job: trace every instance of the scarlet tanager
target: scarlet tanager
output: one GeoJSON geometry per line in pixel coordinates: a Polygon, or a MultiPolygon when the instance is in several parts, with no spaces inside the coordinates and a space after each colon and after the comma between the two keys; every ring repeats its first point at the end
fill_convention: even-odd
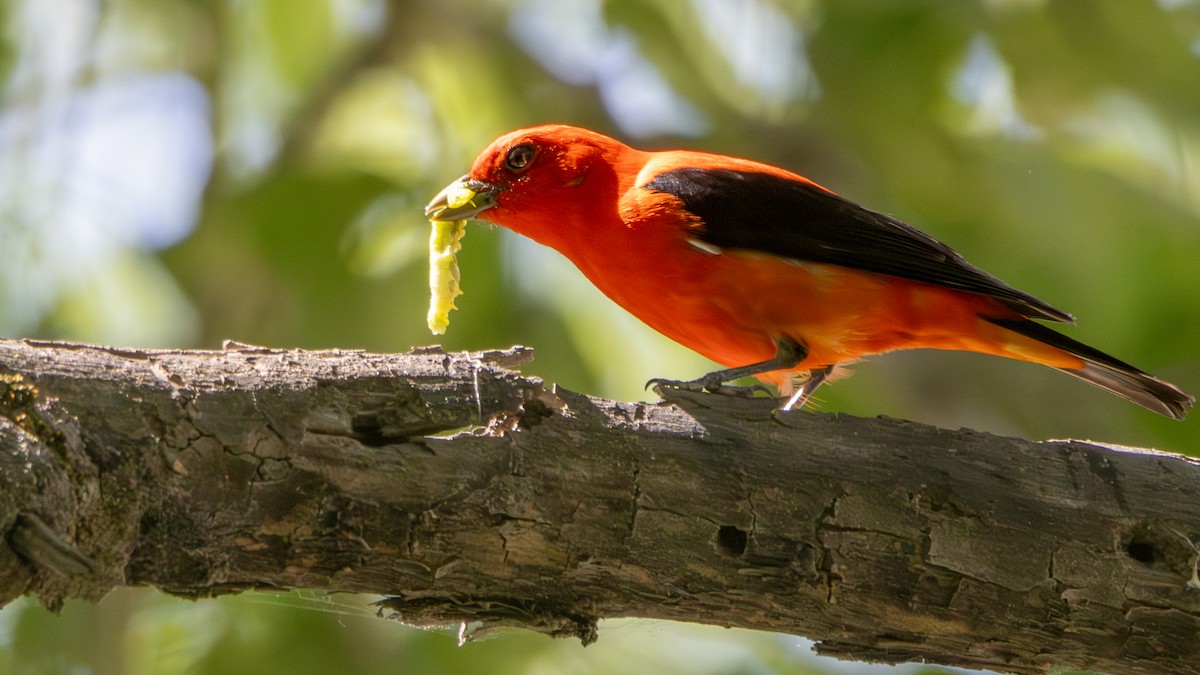
{"type": "Polygon", "coordinates": [[[1050,366],[1168,417],[1182,420],[1195,397],[1134,367],[1057,332],[1035,320],[1073,322],[1072,316],[1008,285],[971,264],[949,247],[897,219],[859,206],[795,173],[751,160],[693,151],[644,152],[587,129],[549,125],[514,131],[497,139],[477,157],[469,173],[449,186],[429,204],[425,214],[435,221],[485,220],[511,229],[565,254],[604,294],[659,332],[727,367],[691,382],[653,381],[659,385],[718,390],[722,383],[753,374],[788,397],[783,409],[803,404],[838,365],[897,349],[929,348],[978,352],[1050,366]]]}

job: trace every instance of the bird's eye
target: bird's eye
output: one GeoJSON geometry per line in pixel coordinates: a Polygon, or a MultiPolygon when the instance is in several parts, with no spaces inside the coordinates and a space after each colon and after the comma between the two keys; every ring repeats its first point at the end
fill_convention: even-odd
{"type": "Polygon", "coordinates": [[[535,146],[528,144],[521,144],[513,147],[508,150],[505,157],[505,167],[510,170],[516,172],[520,172],[527,168],[532,161],[536,152],[535,146]]]}

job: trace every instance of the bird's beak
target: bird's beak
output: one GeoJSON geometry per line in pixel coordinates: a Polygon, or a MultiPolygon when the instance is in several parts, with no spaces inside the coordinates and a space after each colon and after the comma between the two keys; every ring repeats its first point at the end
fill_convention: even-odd
{"type": "Polygon", "coordinates": [[[434,221],[453,221],[470,219],[497,204],[496,195],[499,189],[492,185],[471,179],[466,175],[443,189],[425,208],[425,216],[434,221]]]}

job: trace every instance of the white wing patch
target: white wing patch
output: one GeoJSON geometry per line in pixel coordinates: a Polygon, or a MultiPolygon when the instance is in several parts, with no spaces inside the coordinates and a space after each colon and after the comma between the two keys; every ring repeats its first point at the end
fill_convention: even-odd
{"type": "Polygon", "coordinates": [[[712,255],[719,255],[723,253],[722,248],[695,238],[688,237],[687,241],[691,246],[705,253],[712,255]]]}

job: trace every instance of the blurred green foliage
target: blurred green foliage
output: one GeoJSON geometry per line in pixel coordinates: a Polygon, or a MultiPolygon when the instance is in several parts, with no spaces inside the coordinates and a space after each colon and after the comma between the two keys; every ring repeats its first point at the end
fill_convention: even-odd
{"type": "MultiPolygon", "coordinates": [[[[427,343],[424,201],[467,168],[474,155],[502,131],[552,120],[592,127],[646,147],[692,147],[751,157],[793,168],[852,199],[899,216],[954,246],[976,264],[1080,317],[1070,334],[1196,392],[1200,386],[1200,7],[1196,0],[980,0],[975,2],[790,0],[108,0],[13,0],[0,5],[0,334],[154,345],[215,347],[225,338],[275,346],[338,347],[393,351],[427,343]]],[[[818,669],[794,639],[633,621],[607,626],[589,650],[516,632],[458,650],[450,634],[417,632],[364,615],[365,600],[251,596],[191,604],[124,590],[97,606],[71,604],[57,619],[23,601],[0,612],[0,672],[94,673],[321,672],[812,672],[818,669]]],[[[448,349],[478,349],[521,343],[537,349],[530,372],[577,391],[637,399],[647,378],[699,376],[710,364],[648,331],[601,296],[557,255],[490,227],[474,225],[463,243],[463,295],[443,343],[448,349]]],[[[1082,437],[1200,454],[1194,422],[1173,423],[1045,369],[964,354],[905,352],[860,365],[857,376],[821,390],[820,408],[1035,437],[1082,437]]]]}

